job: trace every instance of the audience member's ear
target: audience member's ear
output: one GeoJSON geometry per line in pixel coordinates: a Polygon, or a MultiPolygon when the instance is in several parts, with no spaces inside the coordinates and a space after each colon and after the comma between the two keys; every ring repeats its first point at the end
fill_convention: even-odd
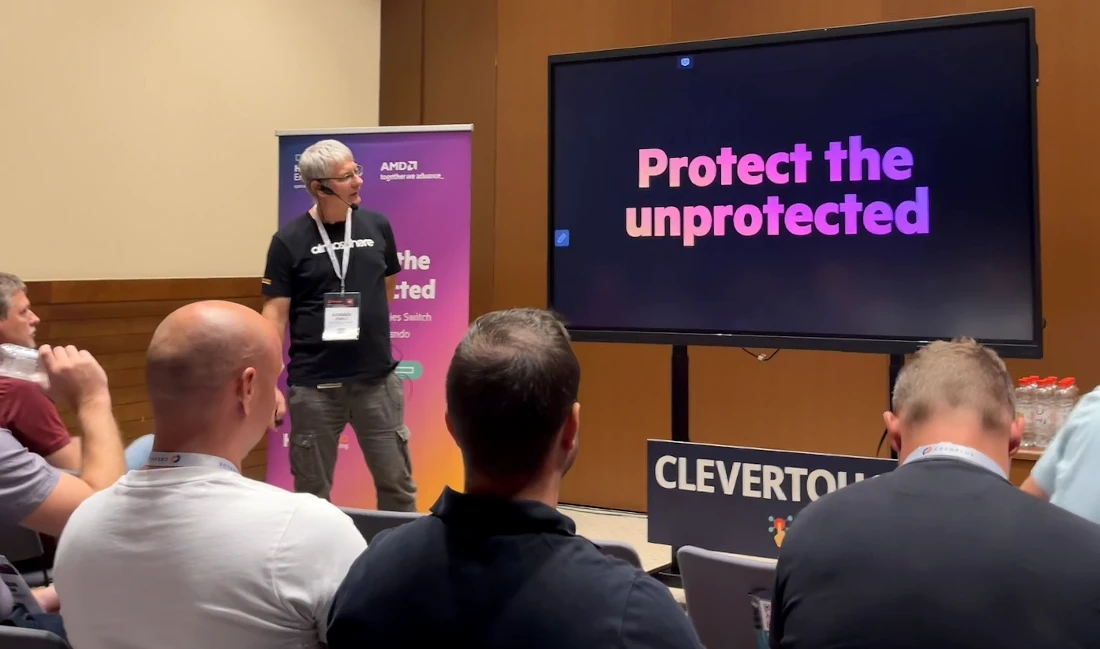
{"type": "Polygon", "coordinates": [[[1024,427],[1024,420],[1023,416],[1017,416],[1013,421],[1010,427],[1009,448],[1009,453],[1010,457],[1015,455],[1019,449],[1022,440],[1024,427]]]}
{"type": "Polygon", "coordinates": [[[579,437],[580,419],[580,403],[575,401],[563,427],[562,438],[562,448],[567,451],[572,451],[577,445],[579,437]]]}
{"type": "Polygon", "coordinates": [[[445,421],[446,427],[448,431],[451,436],[457,443],[457,439],[455,437],[454,427],[452,419],[450,417],[449,412],[445,412],[445,421]]]}
{"type": "Polygon", "coordinates": [[[253,367],[247,367],[241,374],[238,384],[238,398],[242,406],[245,415],[248,415],[255,407],[255,402],[257,382],[256,371],[253,367]]]}
{"type": "Polygon", "coordinates": [[[896,415],[890,411],[883,412],[883,417],[890,443],[892,449],[900,456],[901,452],[902,444],[900,428],[901,428],[900,421],[896,415]]]}

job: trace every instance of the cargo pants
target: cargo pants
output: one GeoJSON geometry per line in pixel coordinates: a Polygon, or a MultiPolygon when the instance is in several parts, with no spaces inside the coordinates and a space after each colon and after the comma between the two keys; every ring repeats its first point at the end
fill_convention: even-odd
{"type": "Polygon", "coordinates": [[[417,488],[413,480],[409,444],[409,431],[404,422],[404,391],[400,378],[392,372],[383,378],[368,382],[348,382],[321,387],[291,386],[288,392],[287,406],[291,421],[289,440],[290,462],[295,491],[309,493],[328,500],[332,489],[340,437],[346,425],[351,424],[376,487],[378,510],[415,511],[417,488]]]}

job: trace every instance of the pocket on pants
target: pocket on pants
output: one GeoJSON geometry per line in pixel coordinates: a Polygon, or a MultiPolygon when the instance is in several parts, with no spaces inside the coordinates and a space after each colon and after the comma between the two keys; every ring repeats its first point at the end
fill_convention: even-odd
{"type": "Polygon", "coordinates": [[[322,480],[323,476],[313,436],[309,435],[300,435],[298,436],[291,436],[289,446],[289,455],[291,473],[300,479],[308,481],[315,481],[322,480]]]}
{"type": "Polygon", "coordinates": [[[395,410],[393,414],[397,420],[403,425],[405,405],[405,398],[403,380],[394,372],[387,376],[385,387],[385,392],[390,403],[395,410]]]}
{"type": "Polygon", "coordinates": [[[311,435],[295,435],[291,434],[289,437],[289,442],[292,452],[295,449],[309,450],[311,453],[314,446],[314,437],[311,435]]]}

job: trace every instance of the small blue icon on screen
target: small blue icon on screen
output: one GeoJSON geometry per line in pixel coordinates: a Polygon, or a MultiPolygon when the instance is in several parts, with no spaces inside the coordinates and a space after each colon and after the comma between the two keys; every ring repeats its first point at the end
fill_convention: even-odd
{"type": "Polygon", "coordinates": [[[556,230],[554,236],[554,243],[555,247],[568,247],[570,242],[570,231],[566,229],[561,230],[556,230]]]}
{"type": "Polygon", "coordinates": [[[681,69],[690,69],[693,65],[693,61],[692,57],[688,56],[683,56],[678,59],[678,64],[681,69]]]}

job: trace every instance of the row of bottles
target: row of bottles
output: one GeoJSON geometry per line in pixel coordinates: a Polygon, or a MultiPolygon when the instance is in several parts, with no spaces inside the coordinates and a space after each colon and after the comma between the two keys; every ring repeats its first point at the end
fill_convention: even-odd
{"type": "Polygon", "coordinates": [[[1040,449],[1045,448],[1065,422],[1077,401],[1079,393],[1075,378],[1071,377],[1061,378],[1050,376],[1043,378],[1034,375],[1020,378],[1016,389],[1017,407],[1019,413],[1024,419],[1025,430],[1022,446],[1040,449]]]}

